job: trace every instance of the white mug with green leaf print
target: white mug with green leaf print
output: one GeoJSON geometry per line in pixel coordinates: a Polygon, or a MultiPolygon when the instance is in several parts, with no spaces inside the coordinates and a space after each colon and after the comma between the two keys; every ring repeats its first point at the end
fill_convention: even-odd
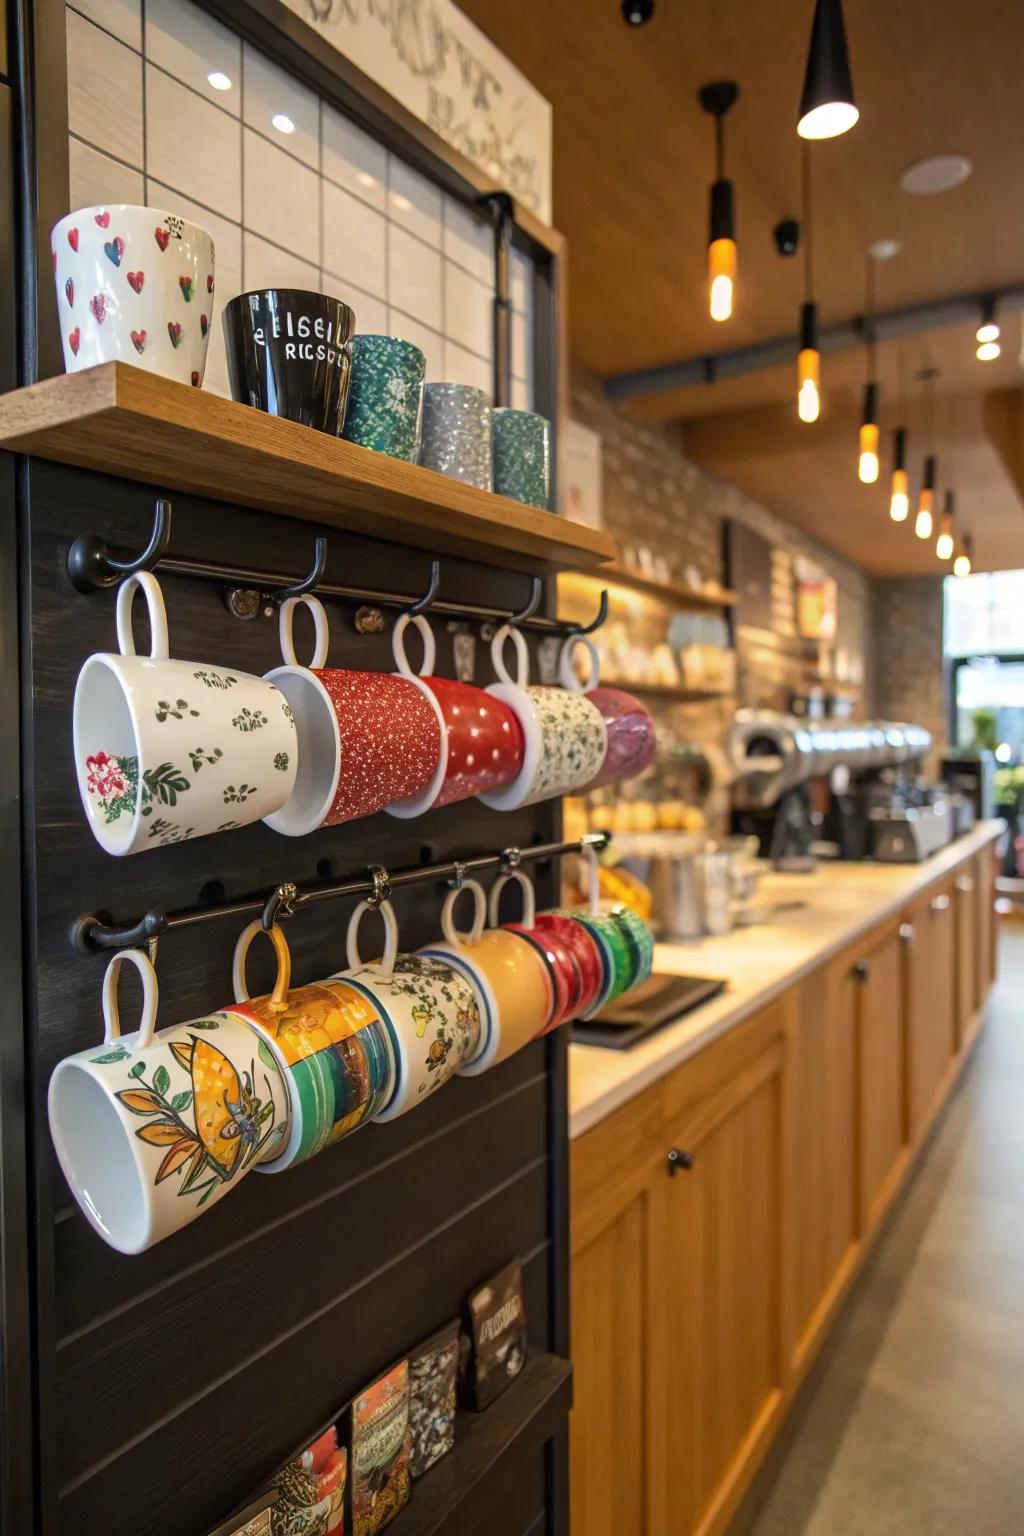
{"type": "Polygon", "coordinates": [[[289,1096],[274,1057],[251,1024],[232,1011],[217,1011],[155,1032],[158,1001],[157,975],[142,951],[128,949],[114,956],[105,973],[103,986],[104,1042],[65,1059],[57,1065],[49,1084],[48,1111],[53,1146],[72,1193],[90,1224],[107,1243],[126,1255],[142,1252],[194,1220],[236,1185],[257,1163],[277,1157],[289,1129],[289,1096]],[[142,1017],[137,1032],[122,1035],[116,993],[120,967],[125,960],[137,967],[143,983],[142,1017]]]}
{"type": "Polygon", "coordinates": [[[116,618],[119,653],[94,653],[83,665],[76,684],[73,717],[75,767],[83,805],[93,834],[106,851],[119,857],[255,822],[277,812],[292,793],[297,770],[297,738],[291,710],[279,689],[264,679],[224,666],[169,659],[166,612],[160,588],[153,575],[143,572],[126,579],[118,593],[116,618]],[[136,656],[132,627],[132,606],[136,590],[142,590],[148,608],[151,644],[150,656],[136,656]]]}

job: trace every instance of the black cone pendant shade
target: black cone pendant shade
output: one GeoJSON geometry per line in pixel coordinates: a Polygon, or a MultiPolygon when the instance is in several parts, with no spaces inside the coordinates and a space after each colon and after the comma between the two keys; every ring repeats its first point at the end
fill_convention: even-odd
{"type": "Polygon", "coordinates": [[[805,139],[822,139],[836,137],[856,125],[860,113],[855,105],[841,0],[816,0],[814,17],[798,123],[798,134],[805,139]]]}

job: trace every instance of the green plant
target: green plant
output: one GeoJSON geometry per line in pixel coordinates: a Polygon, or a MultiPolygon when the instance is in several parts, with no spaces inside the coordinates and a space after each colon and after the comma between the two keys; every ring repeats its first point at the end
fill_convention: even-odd
{"type": "Polygon", "coordinates": [[[973,711],[971,716],[972,734],[970,745],[971,750],[986,750],[994,752],[998,744],[996,711],[989,708],[981,708],[973,711]]]}

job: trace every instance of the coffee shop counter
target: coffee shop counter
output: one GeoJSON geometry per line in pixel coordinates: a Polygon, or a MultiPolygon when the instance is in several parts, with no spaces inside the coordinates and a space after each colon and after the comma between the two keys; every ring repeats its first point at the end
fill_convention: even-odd
{"type": "Polygon", "coordinates": [[[764,920],[721,937],[655,946],[655,972],[726,979],[726,991],[625,1052],[576,1043],[570,1046],[569,1091],[570,1137],[577,1138],[653,1083],[767,1004],[869,931],[900,912],[921,892],[985,849],[1004,831],[1003,821],[986,821],[919,865],[886,865],[863,862],[822,863],[810,874],[766,874],[759,887],[759,905],[769,909],[764,920]]]}

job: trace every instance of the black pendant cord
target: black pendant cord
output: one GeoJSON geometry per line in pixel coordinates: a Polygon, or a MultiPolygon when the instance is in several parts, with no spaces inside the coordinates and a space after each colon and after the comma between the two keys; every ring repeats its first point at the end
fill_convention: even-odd
{"type": "Polygon", "coordinates": [[[804,236],[804,268],[805,304],[813,304],[813,251],[810,155],[809,144],[804,140],[802,159],[802,193],[804,236]]]}
{"type": "Polygon", "coordinates": [[[467,876],[494,869],[512,870],[527,862],[543,860],[589,849],[599,852],[609,844],[610,834],[598,831],[575,840],[547,843],[439,863],[413,866],[389,872],[377,865],[364,874],[340,882],[302,888],[286,881],[269,892],[236,901],[167,912],[152,909],[131,925],[119,925],[101,921],[95,914],[84,914],[71,926],[72,947],[85,954],[149,944],[172,932],[218,920],[259,917],[265,929],[309,905],[340,898],[363,897],[379,903],[395,890],[432,881],[460,885],[467,876]]]}

